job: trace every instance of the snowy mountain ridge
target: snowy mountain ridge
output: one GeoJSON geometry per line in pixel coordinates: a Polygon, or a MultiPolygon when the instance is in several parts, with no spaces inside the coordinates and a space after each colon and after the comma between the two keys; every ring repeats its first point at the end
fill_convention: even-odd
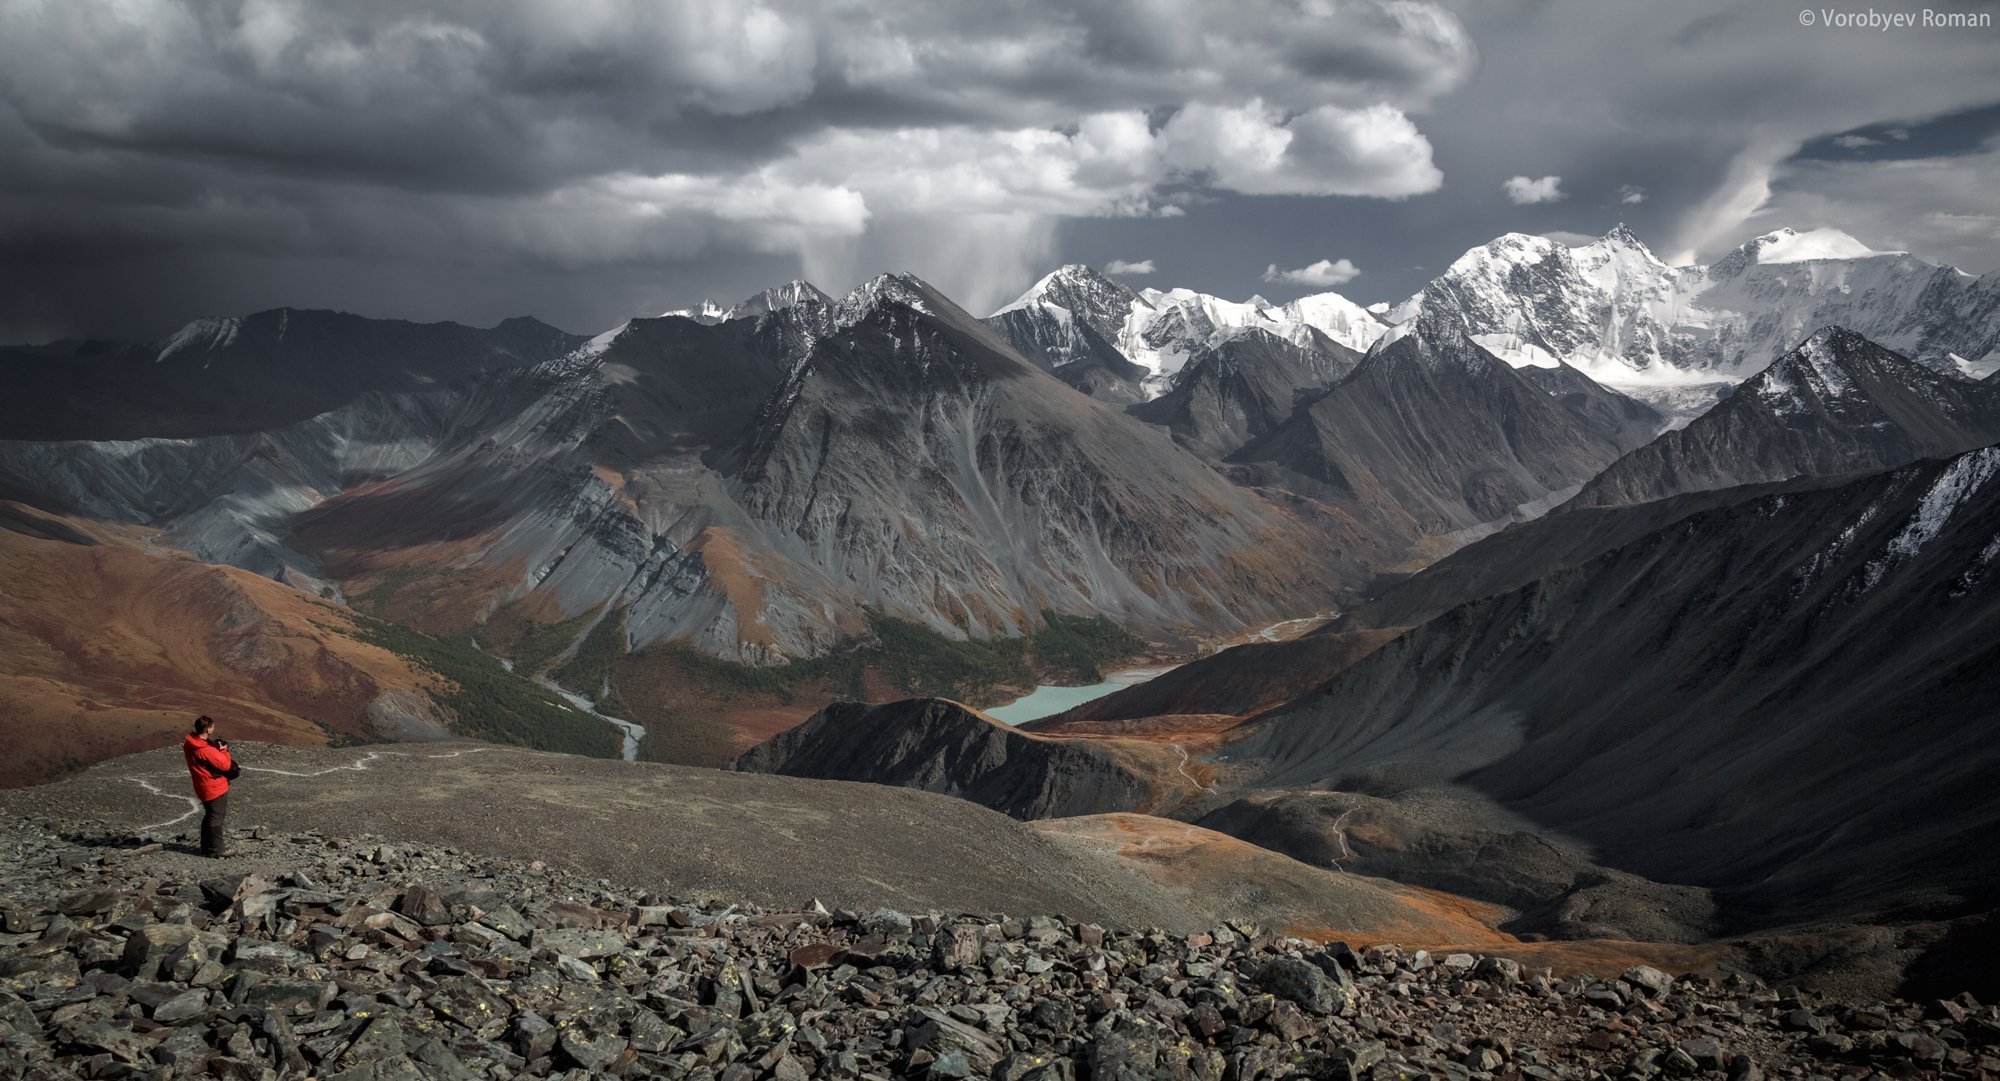
{"type": "Polygon", "coordinates": [[[1312,348],[1325,340],[1364,352],[1386,328],[1380,317],[1337,293],[1314,294],[1279,306],[1255,294],[1241,303],[1187,288],[1131,290],[1087,266],[1072,263],[1044,276],[1015,300],[989,315],[989,322],[1025,329],[1015,335],[1041,347],[1058,366],[1089,354],[1074,344],[1072,324],[1083,323],[1128,361],[1144,369],[1144,396],[1155,397],[1167,390],[1192,357],[1251,330],[1267,332],[1300,347],[1312,348]]]}
{"type": "Polygon", "coordinates": [[[1900,252],[1875,251],[1838,229],[1776,230],[1747,242],[1711,265],[1668,266],[1622,225],[1601,238],[1575,247],[1541,236],[1510,233],[1465,253],[1423,290],[1391,310],[1389,321],[1402,327],[1424,312],[1457,318],[1475,341],[1516,367],[1572,365],[1604,384],[1680,413],[1711,400],[1713,392],[1754,375],[1822,326],[1842,325],[1937,370],[1977,379],[2000,368],[2000,274],[1977,277],[1900,252]]]}
{"type": "Polygon", "coordinates": [[[782,285],[766,289],[734,305],[726,306],[712,299],[705,298],[693,306],[663,311],[661,317],[680,316],[707,325],[712,325],[774,312],[807,302],[831,304],[833,299],[810,283],[800,279],[794,279],[782,285]]]}
{"type": "Polygon", "coordinates": [[[2000,371],[2000,275],[1976,276],[1899,251],[1877,251],[1837,228],[1779,229],[1755,237],[1709,265],[1669,266],[1622,223],[1598,239],[1574,246],[1543,236],[1511,232],[1465,252],[1421,291],[1380,314],[1329,291],[1278,305],[1258,295],[1239,302],[1185,288],[1132,290],[1083,265],[1062,266],[989,318],[1017,330],[1034,322],[1036,329],[1014,336],[1037,344],[1057,367],[1089,352],[1076,347],[1071,322],[1088,323],[1123,358],[1144,369],[1143,395],[1163,394],[1190,358],[1251,327],[1304,347],[1324,339],[1360,351],[1378,350],[1399,339],[1426,312],[1459,322],[1473,342],[1517,368],[1572,368],[1683,420],[1710,406],[1723,389],[1751,377],[1822,326],[1843,325],[1940,371],[1976,380],[2000,371]]]}

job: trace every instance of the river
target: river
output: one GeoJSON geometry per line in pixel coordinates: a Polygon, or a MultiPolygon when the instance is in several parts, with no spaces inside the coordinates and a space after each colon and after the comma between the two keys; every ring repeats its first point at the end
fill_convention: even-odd
{"type": "Polygon", "coordinates": [[[640,724],[606,715],[598,711],[593,700],[583,695],[566,690],[545,677],[538,677],[535,682],[561,697],[573,707],[619,729],[622,735],[621,758],[628,762],[636,762],[639,742],[645,734],[645,728],[640,724]]]}

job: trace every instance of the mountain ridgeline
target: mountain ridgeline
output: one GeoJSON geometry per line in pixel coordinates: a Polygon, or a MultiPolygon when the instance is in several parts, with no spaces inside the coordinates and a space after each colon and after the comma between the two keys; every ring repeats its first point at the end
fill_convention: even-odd
{"type": "Polygon", "coordinates": [[[38,744],[23,781],[159,742],[175,710],[206,695],[243,702],[261,735],[296,743],[460,735],[932,791],[1054,826],[1081,845],[1240,847],[1434,890],[1492,934],[1702,945],[1731,936],[1767,970],[1807,976],[1829,950],[1879,988],[2000,914],[2000,864],[1975,841],[2000,823],[1986,722],[2000,707],[2000,284],[1824,230],[1763,235],[1710,266],[1668,267],[1624,228],[1576,247],[1512,233],[1471,251],[1402,305],[1364,308],[1330,292],[1279,302],[1130,286],[1085,267],[1060,267],[985,319],[911,275],[884,275],[839,298],[803,282],[627,321],[587,339],[522,319],[483,329],[290,310],[199,321],[149,347],[75,342],[0,350],[15,395],[0,403],[0,554],[18,580],[0,598],[0,696],[39,725],[96,727],[73,762],[38,744]],[[1012,729],[974,708],[1049,681],[1098,680],[1111,664],[1239,643],[1053,718],[1012,729]],[[60,608],[62,597],[121,598],[103,618],[60,608]],[[623,746],[599,709],[637,719],[647,736],[623,746]],[[1274,630],[1329,611],[1325,625],[1284,641],[1274,630]],[[212,630],[163,616],[211,612],[212,630]]]}

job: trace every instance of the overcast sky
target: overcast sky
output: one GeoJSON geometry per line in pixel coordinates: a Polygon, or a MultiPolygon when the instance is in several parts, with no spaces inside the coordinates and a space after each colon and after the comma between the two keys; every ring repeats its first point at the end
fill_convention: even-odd
{"type": "MultiPolygon", "coordinates": [[[[1402,299],[1468,248],[1509,230],[1586,237],[1627,221],[1663,258],[1707,259],[1771,227],[1837,225],[1877,249],[1903,249],[1984,274],[2000,264],[2000,29],[1849,29],[1802,25],[1801,9],[1771,0],[1220,0],[775,2],[742,0],[0,0],[0,341],[157,337],[190,318],[288,305],[484,324],[523,313],[584,333],[711,295],[728,301],[799,275],[836,294],[885,269],[913,270],[982,314],[1063,261],[1118,267],[1130,283],[1283,299],[1331,287],[1361,302],[1402,299]]],[[[1967,2],[1938,10],[2000,17],[2000,4],[1967,2]]]]}

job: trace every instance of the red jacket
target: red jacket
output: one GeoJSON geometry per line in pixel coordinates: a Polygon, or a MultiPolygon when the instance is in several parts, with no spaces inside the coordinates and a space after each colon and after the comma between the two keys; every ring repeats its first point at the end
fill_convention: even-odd
{"type": "Polygon", "coordinates": [[[204,803],[228,793],[229,779],[225,774],[234,767],[233,760],[227,749],[218,747],[192,734],[184,737],[183,750],[191,774],[195,796],[204,803]]]}

